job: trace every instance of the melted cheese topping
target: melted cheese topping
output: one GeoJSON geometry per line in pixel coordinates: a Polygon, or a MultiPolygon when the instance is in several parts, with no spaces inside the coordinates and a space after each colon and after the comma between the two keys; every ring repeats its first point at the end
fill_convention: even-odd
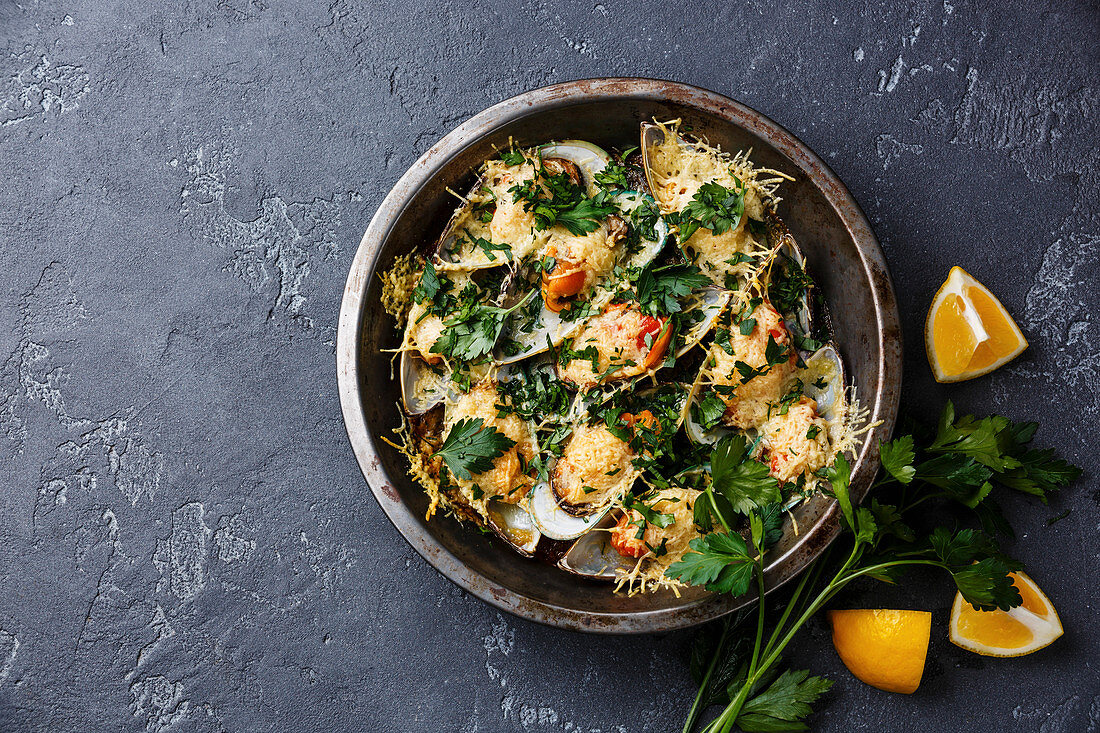
{"type": "Polygon", "coordinates": [[[496,459],[493,469],[473,476],[471,480],[454,479],[471,505],[478,509],[482,516],[486,516],[485,505],[490,498],[496,497],[508,503],[515,503],[525,496],[532,484],[532,479],[523,473],[523,469],[538,453],[537,445],[526,422],[514,414],[498,417],[497,404],[508,404],[504,395],[498,395],[493,382],[482,382],[448,406],[446,417],[446,433],[461,419],[482,418],[486,427],[494,427],[516,443],[514,447],[496,459]],[[473,488],[476,483],[483,495],[475,500],[473,488]]]}
{"type": "Polygon", "coordinates": [[[681,558],[687,550],[689,541],[699,536],[694,524],[693,511],[694,503],[700,492],[694,490],[670,488],[659,491],[653,500],[646,500],[646,504],[659,514],[671,514],[675,520],[668,526],[663,528],[647,522],[643,537],[637,538],[638,528],[643,518],[639,511],[633,509],[628,512],[630,522],[639,523],[616,527],[614,541],[616,546],[632,548],[637,556],[642,556],[643,549],[653,563],[666,567],[681,558]],[[659,548],[664,541],[666,552],[658,558],[649,548],[659,548]]]}
{"type": "Polygon", "coordinates": [[[581,425],[576,428],[566,445],[562,457],[557,461],[551,480],[554,491],[564,502],[573,506],[596,507],[617,500],[629,489],[638,473],[631,464],[634,454],[626,443],[611,433],[606,426],[602,425],[581,425]]]}
{"type": "Polygon", "coordinates": [[[486,162],[481,179],[482,186],[465,201],[448,229],[455,235],[443,246],[456,249],[445,256],[442,268],[447,269],[476,268],[522,258],[542,247],[549,235],[546,231],[536,232],[533,212],[525,211],[525,201],[517,201],[509,189],[532,180],[536,177],[536,170],[529,160],[520,165],[509,166],[499,159],[486,162]],[[492,252],[495,261],[485,251],[470,242],[477,238],[484,238],[493,243],[508,245],[510,250],[492,252]],[[475,214],[475,209],[495,201],[495,208],[489,222],[481,222],[479,213],[475,214]]]}
{"type": "Polygon", "coordinates": [[[599,383],[636,376],[645,372],[644,361],[649,351],[649,347],[638,345],[638,336],[642,331],[645,315],[633,308],[612,306],[603,313],[591,319],[573,340],[572,349],[580,352],[594,345],[598,352],[598,368],[594,370],[591,360],[573,359],[559,370],[560,376],[585,390],[599,383]]]}
{"type": "Polygon", "coordinates": [[[554,273],[564,273],[579,269],[585,272],[584,290],[589,289],[601,278],[611,272],[617,259],[617,249],[614,242],[609,236],[608,228],[605,224],[582,236],[573,235],[563,227],[555,226],[551,231],[546,247],[545,254],[558,260],[554,273]]]}
{"type": "Polygon", "coordinates": [[[783,482],[793,482],[800,476],[809,475],[831,463],[833,454],[830,450],[828,425],[816,412],[816,403],[808,397],[804,396],[790,406],[786,414],[773,416],[762,428],[762,444],[771,475],[783,482]],[[812,438],[806,437],[813,425],[817,427],[816,435],[812,438]]]}
{"type": "Polygon", "coordinates": [[[687,142],[677,134],[678,121],[660,126],[665,133],[663,143],[649,148],[647,155],[655,189],[654,195],[661,209],[666,212],[681,212],[687,207],[704,184],[715,183],[734,191],[744,189],[744,213],[736,227],[718,235],[702,227],[683,244],[693,255],[693,260],[718,286],[725,286],[726,274],[744,271],[744,267],[726,262],[740,252],[747,254],[759,248],[746,228],[748,220],[764,221],[768,206],[774,207],[779,201],[775,194],[778,183],[790,177],[773,170],[755,168],[748,159],[748,152],[741,152],[732,157],[702,142],[687,142]],[[772,174],[767,178],[761,178],[761,173],[772,174]]]}
{"type": "Polygon", "coordinates": [[[728,405],[723,419],[727,424],[744,429],[758,426],[768,419],[772,405],[782,397],[784,388],[794,369],[790,360],[770,367],[767,372],[754,377],[743,384],[735,363],[740,361],[755,369],[767,365],[766,349],[772,334],[779,345],[789,344],[789,336],[779,313],[768,304],[761,304],[750,314],[756,321],[753,332],[743,336],[735,325],[731,330],[730,344],[734,353],[730,356],[719,344],[711,349],[715,364],[709,369],[712,384],[737,387],[732,394],[717,394],[728,405]]]}
{"type": "Polygon", "coordinates": [[[731,263],[737,254],[750,254],[757,250],[758,246],[746,228],[746,218],[742,217],[741,221],[737,227],[717,235],[707,228],[699,228],[687,241],[685,246],[690,252],[694,263],[716,284],[724,287],[726,283],[726,275],[743,272],[747,269],[745,263],[731,263]]]}
{"type": "Polygon", "coordinates": [[[535,176],[535,170],[529,162],[519,166],[509,167],[499,171],[487,171],[486,183],[498,204],[488,227],[492,241],[512,244],[514,253],[521,256],[527,252],[517,251],[521,245],[530,241],[534,222],[533,212],[525,211],[524,202],[516,200],[510,190],[513,186],[532,180],[535,176]]]}
{"type": "Polygon", "coordinates": [[[440,355],[431,353],[431,349],[442,334],[444,327],[442,319],[437,315],[426,315],[427,307],[421,303],[413,303],[408,313],[408,326],[406,332],[406,347],[417,352],[423,359],[435,361],[439,359],[440,355]]]}
{"type": "Polygon", "coordinates": [[[775,170],[755,168],[748,159],[748,152],[740,152],[732,157],[718,149],[701,142],[688,142],[678,136],[678,121],[659,125],[665,133],[663,143],[647,149],[647,157],[654,180],[654,197],[665,212],[683,211],[704,183],[716,182],[725,187],[735,190],[745,187],[745,215],[757,220],[763,220],[766,205],[775,205],[779,200],[774,194],[780,181],[793,179],[775,170]],[[760,173],[771,174],[770,178],[760,178],[760,173]]]}

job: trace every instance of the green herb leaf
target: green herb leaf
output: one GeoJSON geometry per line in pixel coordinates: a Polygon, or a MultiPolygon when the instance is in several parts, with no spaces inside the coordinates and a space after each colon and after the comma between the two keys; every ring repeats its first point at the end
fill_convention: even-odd
{"type": "Polygon", "coordinates": [[[574,235],[582,235],[593,231],[599,227],[601,221],[611,214],[617,211],[616,204],[609,202],[601,202],[596,199],[585,199],[571,207],[558,211],[556,221],[574,235]]]}
{"type": "Polygon", "coordinates": [[[771,476],[766,465],[750,458],[745,437],[740,434],[734,434],[723,439],[716,445],[710,459],[712,485],[715,490],[722,493],[738,511],[747,513],[755,506],[762,506],[781,501],[781,495],[777,480],[771,476]]]}
{"type": "Polygon", "coordinates": [[[515,446],[515,442],[494,427],[486,426],[482,418],[463,419],[458,421],[452,428],[442,446],[434,455],[442,458],[452,473],[458,478],[464,480],[471,480],[473,475],[483,473],[493,468],[494,461],[515,446]]]}
{"type": "Polygon", "coordinates": [[[833,466],[827,469],[826,473],[831,485],[833,494],[838,501],[844,518],[848,526],[855,533],[857,529],[854,511],[849,492],[851,466],[843,454],[838,453],[835,458],[833,466]]]}
{"type": "Polygon", "coordinates": [[[680,300],[691,294],[696,289],[705,286],[710,281],[699,268],[691,264],[674,264],[655,268],[650,265],[641,272],[636,283],[636,298],[641,310],[655,316],[662,316],[680,312],[683,306],[680,300]]]}
{"type": "Polygon", "coordinates": [[[677,217],[680,228],[680,243],[686,242],[701,226],[709,229],[715,234],[721,234],[738,226],[744,212],[744,198],[745,188],[738,179],[739,190],[732,190],[713,182],[703,184],[683,211],[677,217]]]}
{"type": "Polygon", "coordinates": [[[694,419],[707,431],[718,425],[726,409],[726,405],[716,393],[707,391],[702,400],[692,406],[693,414],[694,419]]]}
{"type": "Polygon", "coordinates": [[[888,443],[881,443],[880,448],[880,458],[883,468],[896,479],[903,484],[910,484],[916,473],[916,469],[912,466],[915,460],[914,441],[912,435],[906,435],[888,443]]]}
{"type": "Polygon", "coordinates": [[[736,534],[715,533],[689,541],[690,552],[686,552],[679,561],[675,562],[665,571],[665,575],[691,585],[704,585],[708,591],[741,595],[747,592],[752,577],[754,560],[748,556],[748,548],[743,538],[736,534]]]}
{"type": "Polygon", "coordinates": [[[624,166],[614,162],[609,162],[601,172],[595,174],[594,178],[598,186],[602,189],[608,191],[615,191],[629,188],[626,178],[626,170],[624,166]]]}
{"type": "Polygon", "coordinates": [[[995,609],[1008,610],[1021,604],[1023,599],[1008,574],[1016,568],[1000,559],[989,557],[981,560],[972,565],[953,571],[952,575],[956,586],[966,601],[979,610],[991,610],[995,609]]]}
{"type": "Polygon", "coordinates": [[[1057,490],[1074,481],[1081,475],[1081,469],[1061,459],[1056,458],[1052,449],[1045,450],[1029,450],[1019,457],[1020,466],[996,477],[999,482],[1009,488],[1040,497],[1045,503],[1046,493],[1057,490]]]}
{"type": "Polygon", "coordinates": [[[440,289],[440,283],[435,270],[430,262],[426,262],[420,279],[413,291],[412,298],[414,302],[420,303],[433,301],[440,289]]]}
{"type": "Polygon", "coordinates": [[[832,680],[810,675],[808,671],[788,671],[782,674],[764,691],[746,702],[737,718],[736,723],[744,732],[760,732],[806,730],[807,726],[802,721],[813,712],[811,705],[833,685],[832,680]]]}

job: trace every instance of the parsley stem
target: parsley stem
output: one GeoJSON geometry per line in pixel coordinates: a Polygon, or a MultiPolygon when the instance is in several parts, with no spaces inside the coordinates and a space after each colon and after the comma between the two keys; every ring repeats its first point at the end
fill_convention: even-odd
{"type": "Polygon", "coordinates": [[[710,680],[718,662],[722,657],[731,626],[731,619],[727,616],[724,620],[724,627],[717,646],[702,681],[681,733],[689,733],[693,730],[698,717],[701,712],[701,705],[704,694],[707,692],[710,680]]]}
{"type": "Polygon", "coordinates": [[[750,673],[754,671],[759,660],[764,631],[765,617],[765,605],[764,601],[765,595],[763,567],[763,554],[758,555],[758,560],[754,567],[754,574],[756,577],[759,597],[758,600],[758,609],[757,630],[752,657],[749,667],[750,673]]]}
{"type": "Polygon", "coordinates": [[[806,587],[814,587],[827,560],[831,545],[820,558],[814,564],[810,571],[803,574],[787,603],[785,608],[770,637],[765,648],[770,648],[783,630],[787,621],[806,587]]]}
{"type": "Polygon", "coordinates": [[[719,509],[714,496],[712,486],[707,486],[706,493],[715,514],[725,529],[727,533],[732,534],[732,529],[719,509]]]}

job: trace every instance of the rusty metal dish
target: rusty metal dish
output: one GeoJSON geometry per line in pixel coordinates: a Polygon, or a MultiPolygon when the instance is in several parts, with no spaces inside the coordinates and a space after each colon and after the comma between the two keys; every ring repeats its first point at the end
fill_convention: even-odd
{"type": "MultiPolygon", "coordinates": [[[[471,531],[449,518],[424,519],[427,500],[420,487],[405,475],[405,458],[380,439],[399,424],[399,388],[392,373],[390,352],[400,340],[380,302],[381,282],[376,274],[390,267],[395,257],[422,246],[441,230],[455,204],[445,189],[464,190],[479,163],[514,138],[521,146],[568,137],[620,148],[636,140],[642,120],[680,118],[697,134],[729,151],[752,148],[754,163],[794,175],[795,181],[783,185],[780,213],[806,254],[808,266],[831,309],[834,338],[874,424],[854,463],[852,493],[862,499],[878,470],[878,443],[893,431],[901,380],[901,339],[895,294],[882,250],[860,208],[834,173],[795,136],[760,113],[715,93],[676,82],[633,78],[610,78],[569,82],[527,92],[483,111],[440,140],[407,171],[381,203],[359,246],[346,284],[339,321],[337,361],[341,405],[349,437],[364,476],[384,512],[414,549],[451,581],[494,606],[530,620],[564,628],[603,633],[649,633],[689,627],[733,611],[756,599],[719,597],[693,588],[678,597],[667,591],[627,596],[614,594],[610,585],[579,579],[548,564],[522,558],[494,537],[471,531]]],[[[839,531],[837,502],[820,495],[795,509],[799,533],[789,531],[770,554],[766,575],[768,591],[794,577],[836,537],[839,531]]]]}

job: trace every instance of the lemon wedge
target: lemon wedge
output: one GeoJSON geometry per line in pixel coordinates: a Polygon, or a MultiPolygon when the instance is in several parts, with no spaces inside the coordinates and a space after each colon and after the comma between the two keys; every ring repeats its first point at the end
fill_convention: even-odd
{"type": "Polygon", "coordinates": [[[956,382],[974,378],[989,373],[1016,357],[1026,349],[1028,344],[1018,326],[1000,302],[989,290],[960,267],[954,266],[935,297],[926,318],[925,337],[927,354],[937,382],[956,382]]]}
{"type": "Polygon", "coordinates": [[[886,691],[911,694],[918,688],[922,677],[929,643],[931,626],[931,613],[922,611],[878,609],[830,610],[828,616],[833,629],[833,643],[842,661],[852,674],[866,684],[886,691]]]}
{"type": "Polygon", "coordinates": [[[1063,628],[1054,606],[1032,579],[1022,572],[1010,573],[1023,601],[1022,605],[1007,611],[998,610],[986,612],[975,610],[958,592],[953,604],[950,622],[950,641],[960,647],[985,656],[1007,657],[1022,656],[1046,647],[1063,634],[1063,628]]]}

